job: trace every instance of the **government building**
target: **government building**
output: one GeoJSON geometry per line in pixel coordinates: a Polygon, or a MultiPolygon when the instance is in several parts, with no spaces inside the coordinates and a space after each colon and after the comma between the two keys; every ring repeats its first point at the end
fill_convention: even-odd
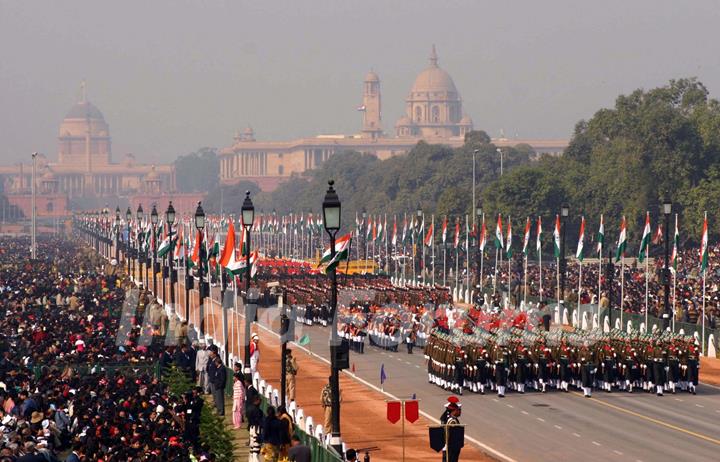
{"type": "MultiPolygon", "coordinates": [[[[366,75],[363,83],[362,104],[359,109],[363,114],[361,132],[353,135],[323,135],[289,141],[257,141],[252,129],[248,128],[235,136],[233,145],[220,151],[221,168],[220,179],[223,184],[233,184],[243,180],[255,182],[262,190],[269,191],[275,189],[279,183],[293,175],[300,175],[319,166],[330,157],[340,152],[355,151],[374,155],[381,159],[406,154],[421,140],[431,144],[444,144],[453,147],[463,146],[465,135],[474,129],[472,118],[463,112],[461,96],[449,74],[439,66],[437,53],[433,45],[428,66],[417,76],[405,102],[405,113],[394,125],[394,135],[387,136],[382,122],[380,78],[372,71],[366,75]]],[[[500,138],[491,141],[500,148],[523,144],[529,144],[536,153],[560,154],[567,146],[568,140],[512,140],[500,138]]]]}
{"type": "MultiPolygon", "coordinates": [[[[159,206],[165,207],[170,196],[179,196],[178,201],[186,199],[184,195],[175,193],[175,173],[173,165],[154,165],[137,162],[133,154],[125,154],[119,162],[113,162],[110,128],[101,111],[86,98],[83,84],[82,95],[79,102],[70,108],[59,126],[57,146],[57,160],[50,160],[43,152],[35,156],[37,197],[36,207],[38,216],[67,216],[70,210],[99,209],[108,204],[112,206],[134,204],[142,197],[148,210],[151,206],[150,201],[156,200],[159,206]]],[[[31,156],[28,152],[28,162],[7,166],[0,166],[0,183],[11,207],[17,207],[26,218],[31,214],[32,168],[31,156]]],[[[196,195],[187,199],[191,202],[197,199],[196,195]]]]}

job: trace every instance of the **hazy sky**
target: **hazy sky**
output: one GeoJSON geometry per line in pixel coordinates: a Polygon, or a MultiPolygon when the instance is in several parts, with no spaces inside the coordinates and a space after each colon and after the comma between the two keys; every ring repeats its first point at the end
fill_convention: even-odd
{"type": "Polygon", "coordinates": [[[228,146],[236,129],[252,125],[258,139],[282,139],[326,133],[355,133],[359,130],[362,78],[372,67],[381,78],[384,129],[391,135],[416,74],[426,67],[431,44],[436,43],[442,67],[451,74],[476,127],[498,136],[502,128],[509,137],[569,137],[576,122],[611,104],[619,93],[661,85],[674,78],[697,76],[716,97],[720,92],[720,63],[715,50],[720,38],[720,4],[715,1],[666,1],[650,0],[590,1],[311,0],[199,1],[157,0],[148,1],[0,0],[0,163],[17,162],[37,150],[55,160],[58,123],[79,97],[79,81],[87,79],[88,99],[99,107],[110,126],[115,160],[130,151],[143,161],[168,161],[203,146],[228,146]]]}

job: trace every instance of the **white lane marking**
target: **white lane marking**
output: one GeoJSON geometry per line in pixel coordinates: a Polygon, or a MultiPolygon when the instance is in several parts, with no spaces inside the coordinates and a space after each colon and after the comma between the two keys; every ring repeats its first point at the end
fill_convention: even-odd
{"type": "Polygon", "coordinates": [[[542,422],[546,422],[545,421],[543,418],[537,417],[537,420],[542,422]]]}
{"type": "Polygon", "coordinates": [[[506,406],[510,408],[514,408],[514,406],[510,404],[506,404],[506,406]]]}
{"type": "Polygon", "coordinates": [[[581,435],[577,433],[572,433],[572,435],[579,438],[581,435]]]}
{"type": "Polygon", "coordinates": [[[695,404],[695,406],[700,408],[704,408],[704,406],[699,404],[695,404]]]}
{"type": "Polygon", "coordinates": [[[494,403],[495,402],[499,402],[500,401],[496,398],[493,398],[494,403]]]}
{"type": "Polygon", "coordinates": [[[562,427],[558,425],[554,425],[555,428],[559,430],[562,430],[562,427]]]}
{"type": "Polygon", "coordinates": [[[397,361],[402,361],[402,358],[399,357],[395,359],[399,360],[397,361]]]}
{"type": "Polygon", "coordinates": [[[406,364],[410,365],[411,363],[409,361],[405,361],[406,364]]]}
{"type": "Polygon", "coordinates": [[[682,402],[683,400],[679,398],[675,398],[676,401],[682,402]]]}
{"type": "MultiPolygon", "coordinates": [[[[508,462],[517,462],[516,460],[505,454],[472,437],[466,435],[465,439],[478,446],[497,457],[508,462]]],[[[382,394],[391,399],[400,402],[400,398],[361,378],[351,374],[348,370],[343,370],[343,374],[382,394]]],[[[329,365],[329,360],[294,342],[293,343],[295,346],[310,356],[315,357],[319,360],[329,365]]],[[[439,425],[441,421],[424,411],[420,411],[421,415],[430,421],[439,425]]],[[[279,334],[257,322],[258,327],[277,338],[280,338],[279,334]]]]}
{"type": "Polygon", "coordinates": [[[419,365],[415,365],[416,368],[420,368],[420,366],[419,365]]]}
{"type": "Polygon", "coordinates": [[[622,456],[624,454],[621,451],[615,450],[613,452],[618,455],[622,456]]]}
{"type": "MultiPolygon", "coordinates": [[[[525,415],[529,415],[530,414],[526,411],[522,410],[521,413],[525,415]]],[[[718,412],[720,412],[719,410],[718,412]]]]}
{"type": "Polygon", "coordinates": [[[601,444],[595,441],[592,441],[592,445],[593,444],[597,446],[601,446],[601,444]]]}

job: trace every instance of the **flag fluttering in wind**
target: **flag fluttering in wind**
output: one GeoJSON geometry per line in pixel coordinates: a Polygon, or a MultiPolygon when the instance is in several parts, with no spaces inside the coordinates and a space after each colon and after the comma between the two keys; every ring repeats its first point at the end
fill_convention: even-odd
{"type": "Polygon", "coordinates": [[[585,219],[583,215],[581,218],[581,222],[578,242],[576,254],[576,258],[581,262],[583,261],[584,257],[584,249],[585,227],[585,219]]]}
{"type": "Polygon", "coordinates": [[[231,221],[228,227],[227,233],[224,246],[220,255],[219,262],[220,266],[233,276],[240,274],[245,269],[245,262],[241,259],[239,262],[236,258],[236,245],[235,230],[233,222],[231,221]]]}
{"type": "Polygon", "coordinates": [[[325,270],[326,274],[330,272],[333,268],[337,267],[340,262],[349,258],[349,248],[351,240],[351,234],[347,234],[342,236],[335,241],[335,256],[332,257],[330,246],[328,245],[321,258],[317,266],[318,268],[323,265],[326,265],[325,270]]]}
{"type": "Polygon", "coordinates": [[[512,234],[511,219],[512,218],[508,217],[507,237],[506,238],[506,256],[509,260],[512,256],[512,234]]]}
{"type": "Polygon", "coordinates": [[[542,220],[540,216],[538,216],[537,221],[536,247],[536,251],[538,255],[540,255],[542,250],[542,241],[541,237],[542,233],[542,220]]]}
{"type": "Polygon", "coordinates": [[[627,243],[626,226],[626,219],[624,215],[621,220],[620,231],[617,246],[616,255],[616,259],[615,257],[616,262],[620,261],[624,255],[626,248],[627,243]]]}
{"type": "Polygon", "coordinates": [[[479,246],[479,250],[484,253],[484,249],[486,245],[487,239],[487,230],[483,214],[483,219],[480,231],[479,246]]]}
{"type": "Polygon", "coordinates": [[[311,340],[308,334],[304,334],[298,341],[297,344],[301,346],[305,346],[309,344],[311,340]]]}
{"type": "Polygon", "coordinates": [[[703,227],[701,242],[700,254],[701,264],[701,272],[704,274],[708,266],[708,229],[707,212],[705,212],[703,227]]]}
{"type": "Polygon", "coordinates": [[[646,219],[639,250],[638,256],[638,260],[641,264],[648,257],[650,241],[651,239],[651,232],[650,217],[649,212],[646,212],[646,219]]]}
{"type": "Polygon", "coordinates": [[[560,258],[561,245],[560,234],[560,220],[559,215],[556,215],[556,220],[555,227],[553,233],[554,251],[554,255],[556,258],[560,258]]]}
{"type": "Polygon", "coordinates": [[[498,216],[495,235],[495,245],[497,249],[502,250],[504,247],[502,229],[502,219],[500,214],[498,214],[498,216]]]}
{"type": "Polygon", "coordinates": [[[459,219],[456,219],[455,229],[454,240],[454,248],[457,249],[460,241],[460,223],[459,219]]]}
{"type": "Polygon", "coordinates": [[[529,251],[528,247],[529,247],[530,234],[531,222],[530,218],[528,217],[526,221],[526,224],[524,232],[523,245],[523,254],[527,256],[529,251]]]}
{"type": "Polygon", "coordinates": [[[447,234],[448,220],[446,215],[443,220],[442,227],[442,243],[445,244],[446,242],[447,234]]]}
{"type": "Polygon", "coordinates": [[[433,245],[434,237],[434,222],[431,221],[431,223],[425,236],[424,240],[424,244],[427,246],[431,246],[433,245]]]}
{"type": "Polygon", "coordinates": [[[653,235],[652,242],[654,245],[658,245],[662,242],[663,238],[663,231],[662,224],[658,223],[658,226],[655,234],[653,235]]]}
{"type": "Polygon", "coordinates": [[[596,240],[597,240],[597,252],[601,257],[604,243],[604,219],[602,213],[600,219],[600,224],[596,240]]]}
{"type": "Polygon", "coordinates": [[[398,234],[397,225],[397,220],[394,216],[393,218],[393,229],[392,240],[391,242],[393,246],[396,246],[397,244],[397,232],[398,234]]]}

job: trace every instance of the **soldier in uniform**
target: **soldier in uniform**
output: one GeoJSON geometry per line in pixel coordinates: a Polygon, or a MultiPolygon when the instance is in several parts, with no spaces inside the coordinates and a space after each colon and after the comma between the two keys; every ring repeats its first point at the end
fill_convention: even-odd
{"type": "MultiPolygon", "coordinates": [[[[448,403],[446,404],[446,408],[440,419],[441,424],[447,426],[460,425],[459,418],[461,414],[461,404],[458,398],[454,396],[448,397],[448,403]]],[[[446,439],[446,445],[443,451],[443,462],[458,462],[461,450],[461,446],[458,444],[454,444],[448,445],[448,441],[446,439]]],[[[446,431],[446,435],[450,432],[446,431]]]]}
{"type": "Polygon", "coordinates": [[[657,396],[663,396],[666,372],[665,370],[667,362],[666,359],[667,353],[662,346],[663,345],[657,344],[653,350],[653,374],[656,392],[657,396]]]}
{"type": "Polygon", "coordinates": [[[579,355],[579,359],[581,380],[581,384],[585,398],[590,398],[592,394],[592,389],[594,382],[594,377],[596,369],[595,365],[592,359],[592,354],[586,343],[580,350],[579,355]]]}
{"type": "Polygon", "coordinates": [[[497,345],[494,352],[495,382],[497,389],[498,397],[503,398],[505,394],[505,390],[507,383],[507,369],[509,365],[509,354],[505,346],[497,345]]]}

